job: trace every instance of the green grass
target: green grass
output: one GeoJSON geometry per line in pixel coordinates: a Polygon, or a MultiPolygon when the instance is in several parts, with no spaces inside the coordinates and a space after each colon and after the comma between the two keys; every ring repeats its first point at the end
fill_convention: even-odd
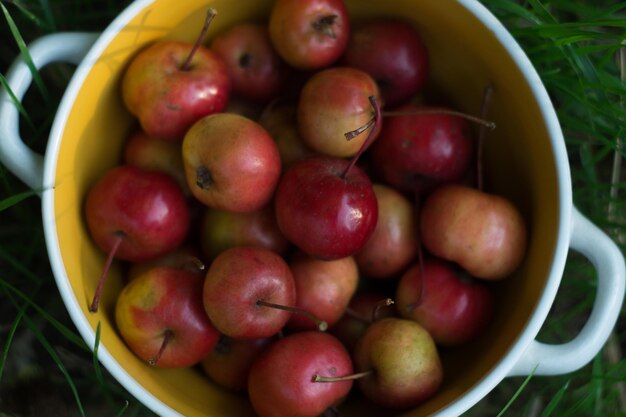
{"type": "MultiPolygon", "coordinates": [[[[624,254],[626,246],[626,183],[622,159],[626,153],[619,139],[626,140],[626,55],[620,63],[620,50],[626,53],[622,43],[626,37],[626,2],[599,0],[565,0],[543,1],[483,0],[484,4],[504,23],[531,58],[555,104],[565,136],[574,187],[574,202],[580,210],[615,239],[624,254]]],[[[99,366],[92,353],[75,331],[56,288],[49,265],[42,232],[40,199],[0,164],[0,369],[0,416],[54,415],[59,416],[135,416],[152,414],[129,395],[99,366]]],[[[623,356],[626,345],[626,321],[622,317],[605,349],[586,367],[569,375],[552,377],[508,378],[469,412],[466,416],[592,416],[607,417],[626,416],[626,361],[623,356]]],[[[61,31],[102,30],[128,2],[116,0],[15,0],[1,2],[0,31],[0,74],[5,74],[9,65],[25,44],[44,34],[61,31]]],[[[540,340],[552,342],[568,340],[578,331],[590,310],[595,292],[595,272],[587,260],[573,253],[568,259],[562,284],[552,312],[540,333],[540,340]]],[[[60,98],[72,72],[72,66],[55,65],[38,73],[20,111],[22,135],[31,147],[42,152],[60,98]]]]}

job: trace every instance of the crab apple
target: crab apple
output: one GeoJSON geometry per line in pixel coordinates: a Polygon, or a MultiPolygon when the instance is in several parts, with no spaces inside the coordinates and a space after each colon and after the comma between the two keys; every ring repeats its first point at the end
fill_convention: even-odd
{"type": "Polygon", "coordinates": [[[368,21],[352,30],[347,48],[341,62],[344,65],[364,70],[375,79],[381,91],[381,95],[386,108],[392,107],[402,104],[421,92],[427,81],[429,72],[429,57],[428,50],[416,28],[408,22],[398,19],[385,18],[368,21]]]}
{"type": "MultiPolygon", "coordinates": [[[[346,139],[346,133],[354,131],[364,126],[369,126],[375,115],[375,110],[372,106],[371,97],[380,103],[380,94],[374,79],[362,70],[348,67],[333,67],[315,73],[305,84],[298,99],[297,116],[298,130],[303,142],[311,149],[322,154],[338,157],[349,157],[355,155],[362,147],[368,136],[364,132],[350,139],[346,139]]],[[[381,127],[381,119],[367,129],[373,131],[370,140],[375,140],[381,127]]]]}
{"type": "Polygon", "coordinates": [[[255,23],[240,23],[234,25],[214,38],[210,45],[210,49],[216,52],[223,60],[227,68],[232,84],[232,93],[244,99],[260,102],[266,102],[279,95],[282,91],[290,74],[289,68],[273,48],[266,25],[255,23]]]}
{"type": "Polygon", "coordinates": [[[276,144],[266,130],[258,123],[244,116],[230,113],[219,113],[204,117],[196,122],[186,133],[182,145],[183,161],[187,180],[192,193],[201,202],[209,207],[237,212],[248,212],[257,210],[269,203],[281,173],[281,162],[276,144]]]}
{"type": "Polygon", "coordinates": [[[486,327],[490,323],[494,313],[494,295],[485,283],[471,278],[452,264],[435,258],[424,260],[423,266],[414,265],[403,275],[398,283],[395,299],[398,313],[402,317],[414,320],[422,325],[431,335],[437,344],[443,346],[451,346],[460,345],[476,338],[486,327]]]}
{"type": "Polygon", "coordinates": [[[457,263],[473,277],[491,280],[496,280],[506,278],[515,271],[524,259],[527,243],[527,228],[525,219],[519,209],[509,200],[501,196],[478,190],[464,185],[448,184],[436,188],[425,200],[420,211],[420,221],[421,239],[424,246],[432,255],[457,263]]]}
{"type": "Polygon", "coordinates": [[[360,250],[373,233],[378,217],[377,201],[369,177],[356,165],[351,166],[349,161],[342,159],[322,156],[305,159],[292,165],[284,174],[278,185],[275,196],[275,204],[276,216],[279,227],[285,237],[307,254],[320,259],[327,260],[343,258],[352,255],[360,250]]]}
{"type": "Polygon", "coordinates": [[[181,140],[188,128],[196,121],[206,115],[222,111],[227,105],[231,89],[231,84],[226,66],[221,58],[214,52],[200,44],[203,36],[213,16],[211,8],[202,31],[195,44],[179,41],[158,41],[141,50],[132,60],[123,74],[121,84],[123,102],[130,113],[137,117],[144,131],[151,136],[172,140],[181,140]]]}
{"type": "Polygon", "coordinates": [[[276,0],[271,10],[268,24],[271,41],[279,55],[289,64],[293,67],[305,70],[314,70],[329,66],[339,59],[344,52],[348,42],[350,30],[350,20],[343,0],[276,0]]]}
{"type": "Polygon", "coordinates": [[[169,267],[156,267],[147,271],[128,283],[119,294],[115,308],[115,322],[123,340],[136,355],[153,366],[168,368],[188,367],[199,363],[214,347],[218,342],[219,334],[206,315],[202,302],[202,277],[191,272],[169,267]]]}
{"type": "Polygon", "coordinates": [[[329,408],[337,405],[347,396],[354,382],[349,380],[328,383],[314,382],[315,376],[340,376],[352,374],[353,368],[351,357],[341,343],[330,334],[314,331],[304,331],[290,334],[276,341],[256,359],[250,371],[248,382],[248,391],[250,400],[255,411],[261,417],[318,417],[329,408]]]}

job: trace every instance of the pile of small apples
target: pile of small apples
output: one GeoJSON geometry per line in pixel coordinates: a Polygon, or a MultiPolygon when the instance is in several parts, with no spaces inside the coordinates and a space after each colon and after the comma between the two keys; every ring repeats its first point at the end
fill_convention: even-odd
{"type": "Polygon", "coordinates": [[[85,201],[86,222],[94,242],[108,255],[90,310],[95,313],[110,264],[115,260],[125,261],[127,284],[118,297],[114,316],[120,335],[135,354],[154,367],[196,367],[220,386],[247,393],[258,416],[330,416],[356,385],[367,399],[390,408],[412,407],[435,395],[444,378],[438,349],[465,344],[486,328],[494,313],[494,297],[489,281],[509,277],[523,259],[526,245],[526,223],[516,208],[504,198],[485,192],[475,180],[480,167],[480,141],[489,123],[447,107],[416,103],[428,81],[428,51],[414,25],[394,18],[352,23],[342,0],[276,0],[267,23],[240,22],[202,43],[216,12],[211,9],[195,43],[162,40],[145,47],[131,60],[123,76],[121,90],[126,109],[138,120],[138,128],[128,136],[120,164],[106,173],[89,191],[85,201]]]}

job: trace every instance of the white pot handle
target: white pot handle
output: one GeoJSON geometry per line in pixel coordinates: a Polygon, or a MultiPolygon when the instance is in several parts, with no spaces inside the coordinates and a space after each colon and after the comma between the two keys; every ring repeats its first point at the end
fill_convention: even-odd
{"type": "MultiPolygon", "coordinates": [[[[31,188],[41,193],[43,184],[43,156],[35,152],[27,146],[21,138],[19,132],[19,112],[12,98],[6,89],[0,88],[0,162],[31,188]]],[[[54,62],[63,62],[79,64],[83,59],[99,35],[95,33],[88,33],[76,32],[74,33],[61,33],[44,36],[32,42],[28,47],[28,51],[34,65],[38,69],[54,62]]],[[[11,66],[6,76],[8,86],[18,100],[22,100],[32,81],[31,71],[24,61],[24,57],[20,55],[11,66]]]]}
{"type": "Polygon", "coordinates": [[[587,257],[596,269],[598,279],[596,296],[590,316],[579,334],[571,341],[558,345],[546,344],[534,340],[529,346],[507,376],[546,375],[555,375],[569,373],[581,368],[590,362],[602,348],[609,336],[618,318],[624,298],[626,276],[624,257],[617,246],[608,236],[574,208],[573,211],[570,247],[587,257]]]}

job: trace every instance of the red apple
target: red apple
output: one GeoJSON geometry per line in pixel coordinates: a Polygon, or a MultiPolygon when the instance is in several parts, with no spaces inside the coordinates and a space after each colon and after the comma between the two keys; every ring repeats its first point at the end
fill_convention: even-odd
{"type": "Polygon", "coordinates": [[[248,383],[249,398],[255,411],[259,417],[318,417],[328,409],[340,403],[348,394],[353,384],[351,380],[328,383],[314,382],[315,376],[338,377],[351,374],[353,370],[351,358],[341,343],[331,335],[315,331],[306,331],[291,334],[275,342],[257,358],[250,371],[248,383]]]}
{"type": "Polygon", "coordinates": [[[378,19],[366,22],[354,29],[351,33],[349,42],[341,64],[363,70],[375,79],[381,91],[382,98],[386,108],[402,104],[420,92],[425,85],[428,78],[429,68],[429,58],[427,48],[415,27],[408,22],[398,19],[378,19]]]}
{"type": "Polygon", "coordinates": [[[224,251],[212,262],[206,274],[203,292],[203,300],[206,313],[221,333],[233,338],[251,339],[271,337],[282,329],[292,313],[288,311],[263,305],[260,302],[293,307],[296,299],[295,286],[290,268],[280,256],[269,250],[256,247],[234,247],[224,251]]]}
{"type": "Polygon", "coordinates": [[[185,172],[190,189],[196,198],[209,207],[238,212],[250,212],[259,209],[270,202],[281,173],[280,157],[275,142],[262,126],[250,119],[243,116],[229,113],[219,113],[202,118],[189,129],[183,140],[182,149],[185,172]]]}
{"type": "Polygon", "coordinates": [[[275,198],[275,208],[279,228],[288,239],[306,253],[317,258],[327,260],[343,258],[352,255],[360,250],[370,237],[376,225],[378,214],[377,200],[368,176],[357,166],[350,167],[350,162],[339,158],[323,157],[313,157],[294,164],[285,172],[277,188],[275,198]]]}
{"type": "Polygon", "coordinates": [[[450,184],[438,187],[426,198],[421,209],[420,221],[421,239],[425,248],[433,255],[458,264],[474,277],[492,280],[505,278],[515,271],[524,259],[527,242],[526,222],[521,213],[512,202],[498,195],[488,193],[466,186],[450,184]]]}
{"type": "Polygon", "coordinates": [[[437,259],[429,259],[424,262],[422,269],[419,265],[414,265],[403,275],[398,284],[395,299],[398,313],[405,318],[414,320],[422,325],[431,335],[437,344],[444,346],[453,346],[465,343],[477,337],[491,321],[494,311],[494,295],[483,283],[466,276],[451,264],[437,259]]]}
{"type": "Polygon", "coordinates": [[[164,267],[157,267],[147,271],[127,284],[118,297],[115,309],[115,318],[118,331],[131,350],[140,358],[157,367],[172,368],[188,367],[196,364],[211,351],[218,341],[219,334],[206,315],[202,303],[202,278],[196,274],[176,268],[164,267]]]}
{"type": "Polygon", "coordinates": [[[121,165],[108,170],[89,190],[86,197],[84,207],[85,218],[90,235],[97,246],[108,254],[90,309],[93,312],[97,311],[100,296],[109,267],[114,258],[135,262],[145,261],[156,258],[174,249],[183,243],[187,236],[190,224],[189,212],[186,200],[180,188],[170,176],[162,172],[150,171],[127,165],[121,165]]]}
{"type": "Polygon", "coordinates": [[[361,250],[354,256],[360,271],[366,277],[381,279],[397,278],[399,274],[403,272],[415,258],[418,250],[416,209],[413,203],[397,191],[390,187],[383,184],[374,184],[373,188],[378,201],[378,219],[376,227],[371,237],[361,250]]]}
{"type": "Polygon", "coordinates": [[[460,116],[445,113],[449,110],[413,104],[408,104],[398,108],[397,112],[405,115],[385,116],[380,135],[371,148],[372,160],[385,182],[404,192],[413,193],[425,182],[448,182],[461,180],[469,170],[474,159],[474,151],[475,145],[468,121],[460,116]]]}
{"type": "MultiPolygon", "coordinates": [[[[327,155],[339,157],[347,157],[355,155],[362,147],[368,136],[365,132],[347,141],[345,134],[367,125],[371,122],[375,115],[375,110],[372,106],[370,96],[380,103],[380,96],[378,88],[373,78],[363,71],[348,67],[334,67],[315,73],[302,88],[298,103],[297,113],[298,131],[304,143],[314,151],[327,155]]],[[[379,120],[367,130],[373,130],[370,141],[375,139],[380,129],[381,124],[379,120]]]]}
{"type": "Polygon", "coordinates": [[[252,23],[240,23],[234,25],[225,31],[217,35],[210,44],[210,48],[218,54],[225,63],[232,82],[232,89],[233,93],[245,99],[260,102],[266,102],[280,94],[285,86],[289,73],[289,68],[275,51],[270,40],[267,25],[252,23]]]}
{"type": "MultiPolygon", "coordinates": [[[[356,263],[352,257],[347,257],[329,261],[323,261],[311,257],[301,252],[297,252],[289,263],[294,279],[296,287],[296,306],[311,313],[328,324],[329,328],[343,315],[348,304],[356,290],[359,280],[359,275],[356,263]]],[[[287,325],[290,329],[305,330],[312,330],[316,329],[316,323],[301,315],[292,315],[287,325]]]]}
{"type": "Polygon", "coordinates": [[[328,66],[338,60],[345,50],[349,38],[350,22],[347,10],[342,0],[276,0],[272,8],[268,25],[271,40],[278,53],[287,63],[296,68],[313,70],[328,66]]]}
{"type": "MultiPolygon", "coordinates": [[[[200,44],[203,32],[195,44],[178,41],[158,41],[141,50],[132,60],[124,72],[121,84],[123,101],[130,112],[138,118],[144,131],[152,136],[164,139],[180,140],[191,125],[203,116],[221,111],[226,107],[230,93],[231,85],[226,66],[221,58],[214,52],[200,44]]],[[[209,15],[202,32],[207,28],[213,16],[209,15]]]]}

